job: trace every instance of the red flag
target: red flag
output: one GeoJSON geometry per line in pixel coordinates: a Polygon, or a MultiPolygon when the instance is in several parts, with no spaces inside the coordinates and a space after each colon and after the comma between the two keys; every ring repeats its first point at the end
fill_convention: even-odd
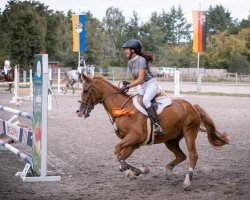
{"type": "Polygon", "coordinates": [[[206,45],[206,11],[193,11],[193,52],[201,52],[205,51],[206,45]]]}

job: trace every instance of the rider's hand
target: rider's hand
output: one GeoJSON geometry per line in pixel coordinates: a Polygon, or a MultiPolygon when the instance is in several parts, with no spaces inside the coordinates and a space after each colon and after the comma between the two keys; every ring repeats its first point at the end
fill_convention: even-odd
{"type": "Polygon", "coordinates": [[[131,83],[128,81],[122,81],[122,82],[124,86],[127,86],[131,83]]]}
{"type": "Polygon", "coordinates": [[[122,93],[126,93],[129,89],[129,86],[127,85],[123,85],[120,89],[121,94],[122,93]]]}

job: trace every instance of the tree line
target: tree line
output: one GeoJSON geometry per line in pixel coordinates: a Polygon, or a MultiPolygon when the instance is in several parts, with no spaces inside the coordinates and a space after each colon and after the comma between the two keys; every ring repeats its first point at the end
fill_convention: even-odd
{"type": "MultiPolygon", "coordinates": [[[[87,64],[92,64],[97,66],[106,67],[112,66],[127,67],[127,61],[121,47],[128,39],[135,38],[141,40],[143,45],[143,49],[151,51],[157,56],[153,65],[158,66],[185,67],[197,67],[197,53],[192,52],[192,34],[191,25],[188,21],[180,5],[177,8],[173,7],[168,11],[163,10],[161,13],[153,12],[147,22],[140,22],[140,18],[136,12],[133,12],[133,16],[127,21],[119,8],[109,7],[106,11],[105,17],[101,21],[94,17],[90,11],[86,11],[86,51],[81,54],[85,56],[87,64]]],[[[9,0],[4,10],[0,10],[0,63],[3,65],[5,58],[10,57],[12,64],[18,64],[23,68],[28,68],[32,65],[34,58],[34,54],[45,51],[49,54],[49,61],[58,61],[61,66],[77,68],[78,54],[72,51],[72,28],[71,17],[73,13],[70,9],[66,15],[61,11],[56,11],[52,10],[46,5],[37,1],[27,1],[9,0]]],[[[230,12],[220,4],[214,7],[210,6],[207,12],[207,23],[206,52],[201,53],[200,62],[200,67],[209,68],[219,68],[226,69],[231,72],[237,72],[241,74],[246,74],[250,73],[250,14],[247,18],[240,21],[232,18],[230,12]]]]}

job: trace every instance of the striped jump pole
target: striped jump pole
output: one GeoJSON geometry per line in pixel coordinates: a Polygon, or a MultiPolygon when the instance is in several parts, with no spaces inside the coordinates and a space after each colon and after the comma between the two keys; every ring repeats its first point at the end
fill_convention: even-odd
{"type": "Polygon", "coordinates": [[[33,120],[33,115],[29,113],[20,111],[12,108],[7,107],[0,105],[0,110],[4,111],[9,112],[16,115],[27,118],[28,119],[33,120]]]}
{"type": "Polygon", "coordinates": [[[22,159],[28,163],[32,166],[33,166],[32,158],[22,152],[9,144],[4,141],[0,139],[0,146],[2,146],[7,149],[14,153],[16,156],[22,159]]]}
{"type": "Polygon", "coordinates": [[[25,180],[27,174],[30,168],[33,175],[34,175],[33,167],[33,163],[32,158],[25,154],[21,151],[12,146],[4,141],[0,139],[0,146],[5,147],[3,148],[7,149],[13,153],[18,157],[27,162],[22,172],[18,172],[14,175],[20,177],[24,180],[25,180]]]}

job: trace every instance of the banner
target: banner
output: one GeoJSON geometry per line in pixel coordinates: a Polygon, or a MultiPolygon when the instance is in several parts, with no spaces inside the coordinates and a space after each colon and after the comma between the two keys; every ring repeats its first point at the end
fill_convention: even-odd
{"type": "Polygon", "coordinates": [[[86,50],[85,45],[85,27],[86,15],[72,15],[72,24],[73,42],[73,51],[76,52],[82,52],[86,50]]]}
{"type": "Polygon", "coordinates": [[[193,16],[193,52],[202,52],[206,50],[206,11],[194,11],[192,12],[193,16]]]}
{"type": "Polygon", "coordinates": [[[34,75],[34,84],[33,111],[33,144],[32,148],[33,148],[32,152],[33,168],[36,173],[36,174],[41,175],[41,143],[42,123],[42,92],[43,74],[43,70],[42,55],[36,53],[35,57],[34,68],[33,67],[34,75]]]}

